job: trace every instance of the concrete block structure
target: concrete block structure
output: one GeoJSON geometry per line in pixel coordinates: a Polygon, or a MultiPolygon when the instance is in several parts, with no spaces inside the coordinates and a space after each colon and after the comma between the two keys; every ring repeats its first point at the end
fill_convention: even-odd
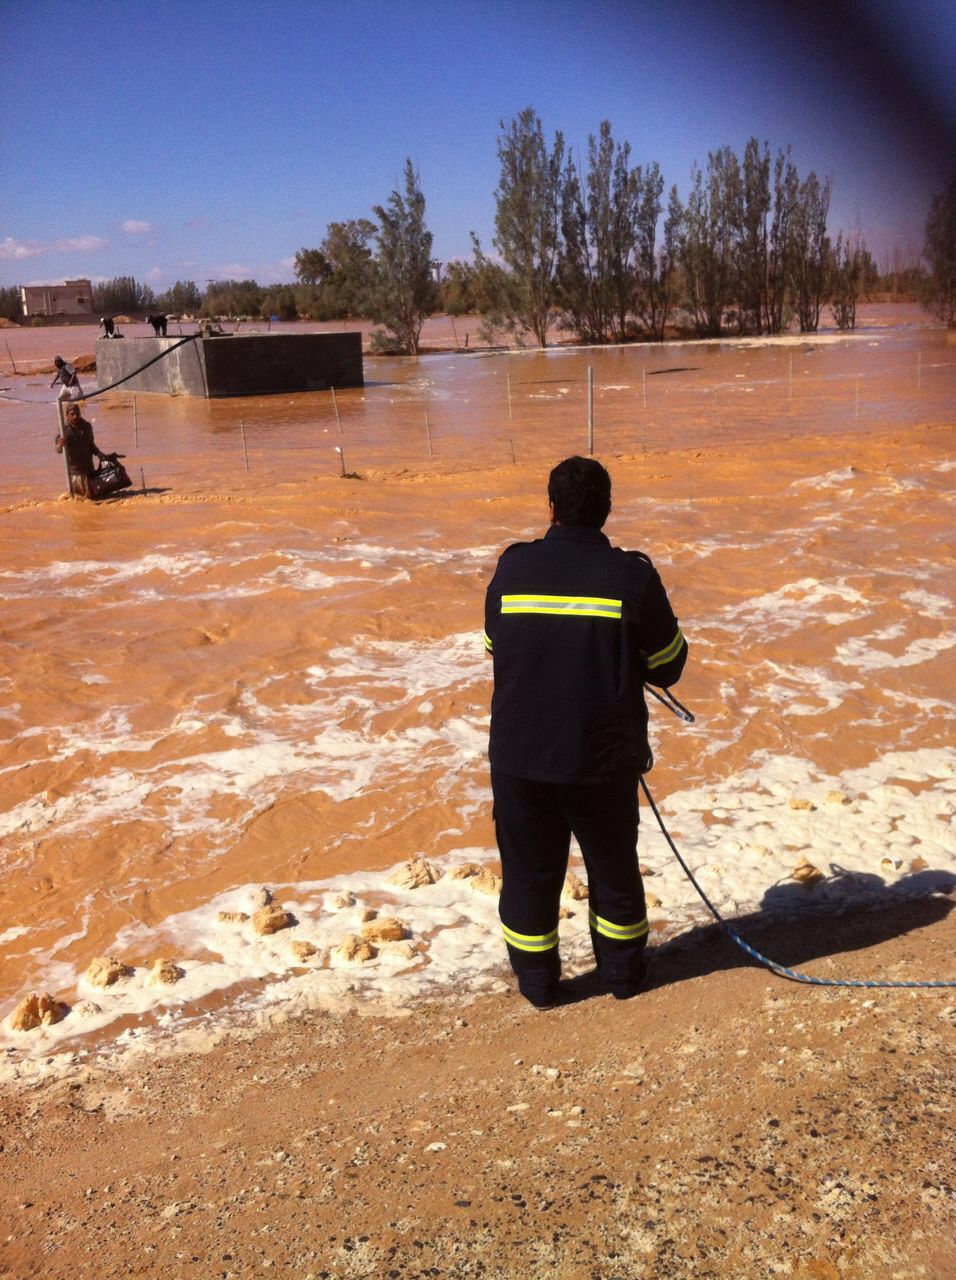
{"type": "Polygon", "coordinates": [[[364,385],[361,335],[357,333],[301,334],[279,334],[204,336],[196,335],[185,341],[180,337],[142,337],[96,340],[97,383],[101,390],[124,378],[123,390],[211,398],[311,391],[364,385]]]}

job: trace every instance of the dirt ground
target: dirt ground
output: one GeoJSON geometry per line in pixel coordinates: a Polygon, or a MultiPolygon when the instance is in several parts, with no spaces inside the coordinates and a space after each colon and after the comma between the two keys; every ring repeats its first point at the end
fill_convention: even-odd
{"type": "MultiPolygon", "coordinates": [[[[577,1003],[541,1014],[515,996],[410,1007],[403,1018],[379,1017],[374,1007],[222,1033],[203,1052],[100,1066],[0,1099],[4,1169],[0,1277],[240,1276],[553,1278],[559,1280],[789,1276],[802,1280],[946,1280],[956,1275],[953,1147],[944,1136],[954,1104],[953,991],[822,989],[780,980],[752,963],[713,927],[659,949],[651,989],[627,1003],[589,992],[587,975],[577,981],[577,1003]]],[[[932,977],[954,950],[952,902],[940,899],[771,931],[741,923],[750,941],[823,977],[932,977]]]]}

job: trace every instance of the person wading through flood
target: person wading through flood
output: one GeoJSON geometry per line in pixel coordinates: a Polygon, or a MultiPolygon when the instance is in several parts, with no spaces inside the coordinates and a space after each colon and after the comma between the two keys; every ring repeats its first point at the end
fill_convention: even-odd
{"type": "Polygon", "coordinates": [[[508,953],[522,995],[537,1008],[549,1008],[570,998],[560,983],[558,920],[572,833],[580,845],[588,877],[590,931],[600,985],[620,1000],[636,996],[647,978],[644,951],[649,929],[637,855],[639,775],[652,767],[643,682],[666,688],[680,679],[688,648],[657,571],[646,554],[613,547],[602,530],[611,508],[611,478],[598,461],[573,456],[553,468],[548,485],[551,525],[543,539],[511,546],[501,556],[485,597],[485,648],[493,657],[494,677],[489,748],[495,827],[503,874],[499,912],[508,953]]]}
{"type": "Polygon", "coordinates": [[[95,498],[95,470],[93,464],[94,456],[102,461],[116,461],[118,454],[104,454],[95,443],[91,424],[81,417],[79,405],[70,403],[65,410],[64,434],[55,438],[56,453],[62,453],[65,446],[73,493],[89,498],[95,498]]]}
{"type": "Polygon", "coordinates": [[[58,397],[60,401],[81,399],[83,395],[82,390],[75,367],[60,356],[55,356],[54,363],[56,371],[50,385],[52,389],[58,382],[62,384],[58,397]]]}

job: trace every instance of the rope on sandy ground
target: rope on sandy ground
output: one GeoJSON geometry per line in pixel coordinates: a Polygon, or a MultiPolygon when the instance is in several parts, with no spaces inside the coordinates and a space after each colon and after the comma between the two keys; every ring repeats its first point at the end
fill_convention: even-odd
{"type": "MultiPolygon", "coordinates": [[[[753,958],[779,976],[808,985],[873,989],[884,988],[956,988],[956,980],[926,980],[922,981],[829,979],[817,977],[783,966],[760,953],[737,934],[722,917],[694,876],[671,837],[643,776],[640,776],[640,785],[668,844],[685,874],[718,924],[736,945],[753,958]]],[[[666,689],[664,698],[648,685],[644,688],[682,719],[692,721],[694,717],[666,689]]]]}
{"type": "MultiPolygon", "coordinates": [[[[109,385],[66,402],[67,403],[77,403],[90,400],[125,383],[185,344],[196,340],[201,334],[191,334],[181,339],[133,371],[109,385]]],[[[0,393],[2,399],[22,404],[57,403],[56,399],[49,402],[45,401],[28,400],[0,393]]]]}

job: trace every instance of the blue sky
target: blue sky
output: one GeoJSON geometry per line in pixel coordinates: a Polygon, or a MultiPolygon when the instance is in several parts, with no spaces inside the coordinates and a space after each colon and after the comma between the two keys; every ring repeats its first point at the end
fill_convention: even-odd
{"type": "Polygon", "coordinates": [[[0,0],[4,70],[0,82],[0,285],[132,275],[160,290],[176,281],[251,276],[264,283],[291,279],[294,251],[320,244],[329,221],[366,216],[400,184],[406,155],[419,169],[436,258],[470,257],[470,231],[492,247],[499,124],[534,106],[549,137],[558,129],[580,157],[604,118],[610,119],[615,138],[631,142],[634,162],[659,161],[666,181],[686,195],[691,165],[725,143],[741,154],[750,135],[791,147],[799,170],[833,177],[832,232],[860,223],[875,257],[920,247],[928,202],[956,166],[956,4],[951,0],[602,0],[446,1],[318,0],[95,0],[0,0]]]}

